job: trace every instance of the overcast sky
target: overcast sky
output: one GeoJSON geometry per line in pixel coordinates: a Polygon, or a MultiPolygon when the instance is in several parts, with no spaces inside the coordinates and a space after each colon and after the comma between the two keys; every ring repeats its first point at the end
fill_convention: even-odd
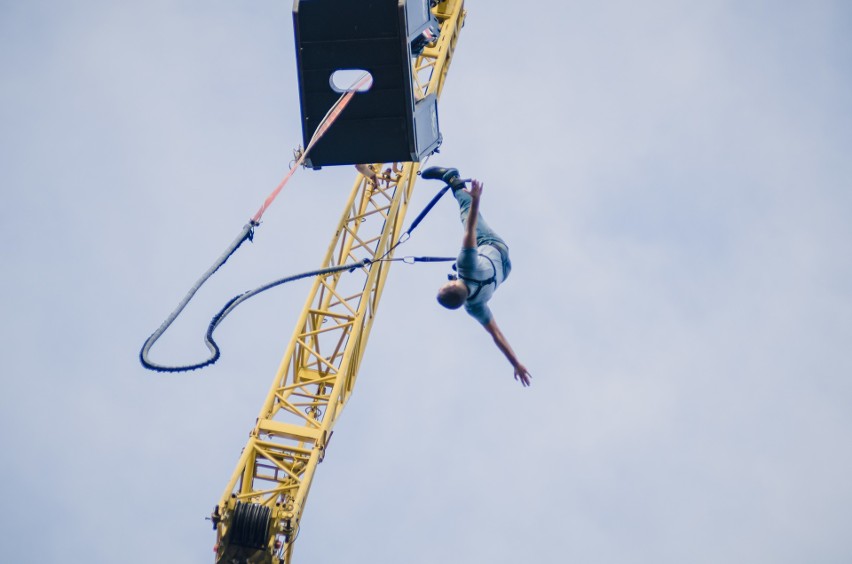
{"type": "MultiPolygon", "coordinates": [[[[517,2],[468,0],[468,14],[439,107],[444,146],[429,164],[451,165],[486,182],[482,212],[511,248],[514,270],[491,304],[495,317],[535,380],[527,390],[512,379],[512,369],[475,321],[433,302],[445,266],[394,264],[356,387],[313,484],[293,561],[315,563],[771,563],[852,562],[852,360],[852,5],[843,1],[626,0],[517,2]]],[[[0,482],[5,486],[0,535],[4,562],[210,563],[214,536],[206,517],[222,494],[271,382],[309,288],[306,282],[267,293],[238,309],[217,332],[224,357],[212,368],[189,374],[148,373],[137,362],[138,349],[284,176],[301,137],[290,2],[266,0],[0,1],[0,161],[3,319],[0,329],[0,482]]],[[[270,280],[319,266],[356,175],[350,166],[298,172],[249,244],[204,290],[154,354],[163,363],[204,358],[202,336],[210,317],[231,296],[270,280]]],[[[454,201],[444,199],[401,250],[405,254],[453,255],[462,238],[454,201]]],[[[412,209],[426,205],[438,183],[419,182],[412,209]]]]}

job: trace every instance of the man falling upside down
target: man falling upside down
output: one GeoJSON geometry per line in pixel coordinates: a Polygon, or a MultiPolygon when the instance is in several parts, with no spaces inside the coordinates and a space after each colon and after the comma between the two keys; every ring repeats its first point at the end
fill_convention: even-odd
{"type": "Polygon", "coordinates": [[[478,320],[492,337],[495,343],[513,366],[515,379],[520,381],[523,386],[529,386],[531,377],[527,369],[518,359],[496,322],[487,304],[496,289],[508,276],[511,270],[508,246],[485,222],[478,210],[484,184],[473,178],[471,188],[467,189],[456,168],[431,167],[422,171],[421,176],[426,179],[440,179],[450,186],[460,208],[460,215],[464,230],[461,249],[456,263],[457,275],[438,290],[437,301],[447,309],[457,309],[463,305],[468,314],[478,320]]]}

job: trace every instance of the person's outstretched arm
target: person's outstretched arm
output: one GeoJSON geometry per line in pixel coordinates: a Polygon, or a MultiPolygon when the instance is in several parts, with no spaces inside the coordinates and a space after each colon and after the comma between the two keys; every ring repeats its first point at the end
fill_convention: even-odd
{"type": "Polygon", "coordinates": [[[514,378],[520,381],[522,385],[526,387],[530,385],[530,380],[532,377],[524,365],[521,364],[505,337],[499,328],[493,316],[492,316],[488,323],[483,326],[492,337],[496,345],[503,353],[513,366],[514,370],[514,378]]]}
{"type": "Polygon", "coordinates": [[[465,227],[465,231],[462,244],[463,249],[477,248],[476,229],[479,204],[484,184],[473,178],[470,190],[464,189],[471,195],[471,203],[465,227]]]}

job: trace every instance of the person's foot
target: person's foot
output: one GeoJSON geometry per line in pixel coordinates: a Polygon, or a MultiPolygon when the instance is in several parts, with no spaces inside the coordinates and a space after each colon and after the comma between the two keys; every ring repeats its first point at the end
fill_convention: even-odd
{"type": "Polygon", "coordinates": [[[464,182],[461,181],[458,169],[454,168],[436,167],[430,167],[420,172],[423,179],[439,179],[454,188],[460,188],[464,186],[464,182]]]}

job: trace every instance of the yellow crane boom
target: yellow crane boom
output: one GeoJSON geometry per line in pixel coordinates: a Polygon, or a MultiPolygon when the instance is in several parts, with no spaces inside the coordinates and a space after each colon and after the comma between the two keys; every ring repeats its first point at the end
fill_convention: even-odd
{"type": "MultiPolygon", "coordinates": [[[[419,168],[419,163],[395,163],[376,185],[358,175],[320,268],[353,264],[355,271],[316,277],[285,353],[238,463],[212,516],[216,532],[216,563],[221,564],[290,564],[293,548],[316,468],[324,457],[335,425],[353,390],[391,263],[379,262],[362,267],[364,259],[382,258],[399,238],[419,168]]],[[[462,0],[445,0],[431,9],[440,23],[440,38],[412,61],[416,96],[421,97],[434,93],[440,95],[465,16],[462,0]]]]}

